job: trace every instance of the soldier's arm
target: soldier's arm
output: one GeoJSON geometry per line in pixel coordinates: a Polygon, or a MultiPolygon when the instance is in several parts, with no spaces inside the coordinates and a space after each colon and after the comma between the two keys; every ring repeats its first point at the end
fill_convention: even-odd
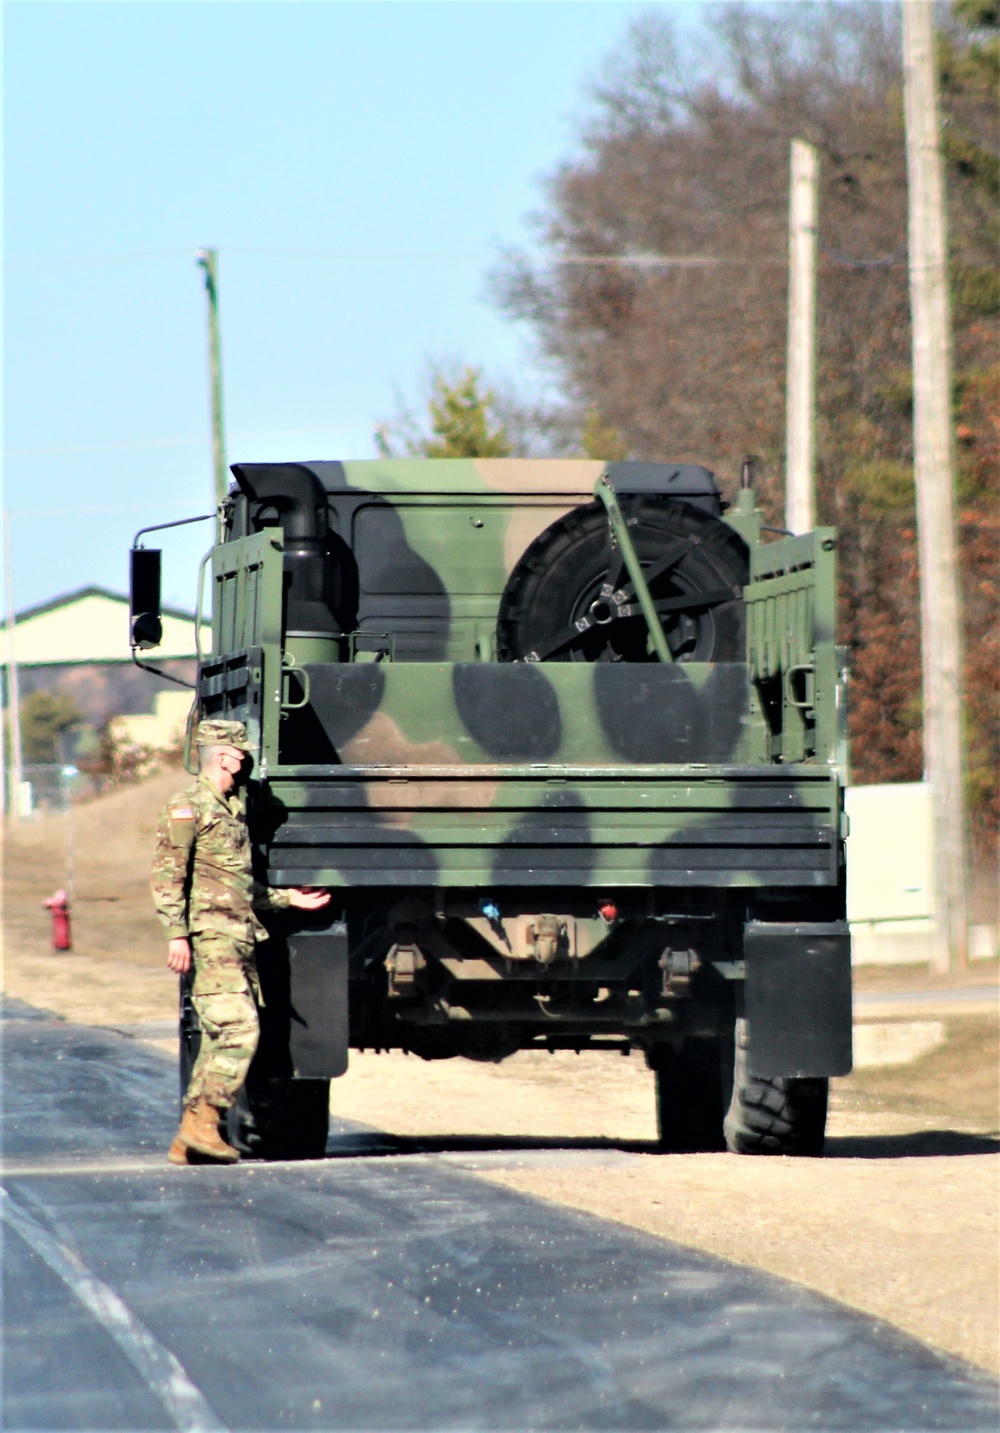
{"type": "Polygon", "coordinates": [[[326,905],[329,900],[329,895],[304,888],[285,888],[273,887],[254,880],[251,887],[251,903],[254,911],[274,911],[287,909],[291,907],[307,910],[314,910],[326,905]]]}
{"type": "Polygon", "coordinates": [[[267,909],[272,910],[294,908],[306,910],[317,910],[328,904],[330,899],[330,893],[306,888],[283,888],[267,887],[254,883],[253,905],[256,910],[267,909]]]}
{"type": "Polygon", "coordinates": [[[290,888],[287,893],[290,905],[298,909],[307,910],[317,910],[327,905],[331,898],[330,892],[313,888],[290,888]]]}
{"type": "Polygon", "coordinates": [[[178,974],[185,974],[190,970],[192,962],[190,939],[177,937],[169,940],[167,962],[168,968],[178,974]]]}
{"type": "Polygon", "coordinates": [[[176,800],[163,809],[158,825],[150,885],[155,908],[170,941],[186,939],[188,935],[187,882],[189,860],[196,834],[197,817],[193,807],[176,800]]]}
{"type": "Polygon", "coordinates": [[[254,881],[252,888],[251,899],[254,911],[287,909],[290,905],[289,890],[285,888],[270,887],[254,881]]]}

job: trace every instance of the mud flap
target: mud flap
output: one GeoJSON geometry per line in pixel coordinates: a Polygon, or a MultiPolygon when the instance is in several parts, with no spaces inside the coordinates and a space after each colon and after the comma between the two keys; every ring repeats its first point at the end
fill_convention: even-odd
{"type": "Polygon", "coordinates": [[[791,924],[752,922],[744,926],[745,1001],[748,1035],[748,1061],[751,1074],[766,1078],[785,1077],[800,1078],[845,1075],[852,1069],[852,1012],[850,934],[846,923],[791,924]]]}
{"type": "Polygon", "coordinates": [[[289,1048],[294,1074],[297,1078],[335,1078],[345,1073],[348,1063],[348,948],[346,923],[337,922],[325,930],[297,932],[289,937],[290,1013],[289,1048]]]}

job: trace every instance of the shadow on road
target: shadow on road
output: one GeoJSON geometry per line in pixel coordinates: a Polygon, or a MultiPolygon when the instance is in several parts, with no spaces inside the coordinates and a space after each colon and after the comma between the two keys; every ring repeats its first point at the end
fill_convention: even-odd
{"type": "Polygon", "coordinates": [[[608,1152],[631,1154],[655,1154],[659,1151],[656,1142],[651,1140],[618,1140],[607,1137],[565,1137],[478,1135],[460,1135],[456,1134],[400,1136],[374,1131],[352,1132],[332,1133],[327,1148],[326,1159],[341,1159],[451,1153],[565,1152],[569,1151],[608,1152]]]}
{"type": "Polygon", "coordinates": [[[824,1154],[829,1158],[870,1158],[945,1157],[988,1154],[1000,1152],[1000,1137],[949,1130],[931,1130],[903,1134],[885,1135],[827,1137],[824,1154]]]}
{"type": "MultiPolygon", "coordinates": [[[[607,1137],[562,1137],[451,1134],[402,1136],[371,1130],[334,1131],[327,1145],[326,1160],[448,1154],[570,1153],[574,1152],[655,1155],[665,1157],[654,1140],[620,1140],[607,1137]]],[[[948,1157],[1000,1153],[1000,1137],[947,1130],[934,1130],[892,1135],[848,1136],[827,1137],[824,1157],[834,1159],[885,1159],[915,1157],[948,1157]]]]}

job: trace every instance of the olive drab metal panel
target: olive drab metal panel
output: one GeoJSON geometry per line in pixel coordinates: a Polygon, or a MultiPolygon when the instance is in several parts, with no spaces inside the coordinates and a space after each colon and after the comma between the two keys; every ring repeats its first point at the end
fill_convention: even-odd
{"type": "Polygon", "coordinates": [[[212,712],[213,681],[220,692],[233,689],[234,677],[218,670],[226,665],[238,672],[241,661],[247,672],[247,695],[245,703],[229,701],[225,705],[225,712],[248,720],[251,738],[259,740],[262,772],[277,760],[282,686],[283,544],[280,531],[270,530],[218,545],[212,554],[213,612],[213,664],[203,664],[200,692],[203,707],[212,712]],[[255,721],[259,722],[258,732],[253,732],[255,721]]]}
{"type": "Polygon", "coordinates": [[[791,537],[751,549],[750,582],[744,590],[747,618],[747,662],[769,730],[767,758],[784,762],[815,761],[837,764],[839,753],[838,706],[839,663],[835,641],[836,591],[836,531],[828,527],[804,535],[791,537]]]}
{"type": "Polygon", "coordinates": [[[213,648],[216,653],[226,653],[254,646],[281,643],[283,546],[280,531],[270,530],[218,545],[212,555],[213,587],[213,648]]]}
{"type": "Polygon", "coordinates": [[[277,819],[270,847],[271,879],[278,884],[316,884],[345,888],[435,886],[485,888],[561,884],[588,889],[616,887],[836,887],[839,871],[839,789],[835,774],[823,766],[791,772],[775,766],[644,767],[640,773],[620,768],[428,765],[314,768],[272,771],[269,783],[277,819]]]}

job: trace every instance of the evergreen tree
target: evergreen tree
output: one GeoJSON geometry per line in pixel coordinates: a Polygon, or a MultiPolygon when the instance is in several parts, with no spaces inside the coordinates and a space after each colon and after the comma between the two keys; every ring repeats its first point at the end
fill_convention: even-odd
{"type": "Polygon", "coordinates": [[[504,428],[494,420],[495,394],[490,390],[480,391],[480,370],[468,366],[456,382],[450,383],[441,373],[435,377],[433,394],[429,404],[433,437],[423,441],[419,447],[424,456],[431,458],[497,458],[508,456],[511,450],[504,428]]]}
{"type": "Polygon", "coordinates": [[[591,405],[587,412],[583,427],[582,444],[584,455],[588,458],[608,462],[625,460],[628,456],[628,445],[622,434],[611,424],[604,422],[596,405],[591,405]]]}
{"type": "Polygon", "coordinates": [[[20,718],[22,757],[25,764],[56,764],[61,761],[60,736],[81,722],[83,716],[72,699],[60,693],[39,690],[26,695],[20,705],[20,718]]]}
{"type": "Polygon", "coordinates": [[[467,366],[454,376],[439,369],[433,373],[427,402],[430,433],[421,430],[421,423],[404,407],[394,423],[380,425],[375,434],[376,446],[383,457],[395,457],[399,448],[405,455],[432,458],[499,458],[511,455],[511,446],[505,427],[496,412],[496,396],[493,390],[481,388],[481,370],[467,366]]]}

